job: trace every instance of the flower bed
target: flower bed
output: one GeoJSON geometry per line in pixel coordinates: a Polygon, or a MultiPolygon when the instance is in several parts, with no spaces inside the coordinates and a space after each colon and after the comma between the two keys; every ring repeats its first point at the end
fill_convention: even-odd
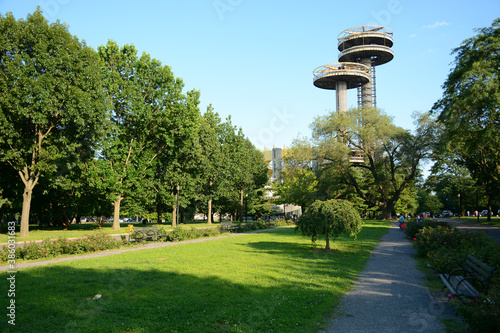
{"type": "MultiPolygon", "coordinates": [[[[419,255],[427,259],[429,265],[437,274],[446,263],[451,261],[464,262],[468,255],[472,254],[480,260],[491,266],[500,268],[500,245],[483,233],[477,232],[463,232],[445,223],[438,223],[427,221],[423,222],[409,221],[407,225],[406,234],[412,241],[419,255]]],[[[489,294],[478,299],[471,300],[463,304],[457,304],[457,310],[468,322],[473,332],[500,332],[500,273],[496,273],[493,278],[489,294]]]]}

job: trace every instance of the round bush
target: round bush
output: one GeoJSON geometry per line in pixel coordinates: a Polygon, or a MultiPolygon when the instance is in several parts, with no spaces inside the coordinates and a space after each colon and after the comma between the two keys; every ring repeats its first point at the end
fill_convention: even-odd
{"type": "Polygon", "coordinates": [[[362,221],[358,212],[351,203],[345,200],[336,200],[332,199],[327,201],[316,201],[308,207],[297,223],[297,229],[300,229],[305,236],[310,236],[313,243],[320,237],[325,237],[326,241],[326,245],[325,249],[330,250],[329,242],[330,238],[335,239],[341,235],[350,236],[356,235],[361,231],[362,225],[362,221]]]}

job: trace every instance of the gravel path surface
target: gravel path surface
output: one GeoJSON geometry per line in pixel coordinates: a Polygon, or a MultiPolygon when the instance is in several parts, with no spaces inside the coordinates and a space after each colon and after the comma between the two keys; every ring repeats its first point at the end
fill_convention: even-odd
{"type": "Polygon", "coordinates": [[[364,271],[360,275],[353,288],[349,293],[345,295],[340,307],[336,312],[336,317],[329,324],[327,330],[321,333],[346,332],[393,332],[397,333],[406,332],[445,332],[440,320],[444,318],[455,318],[455,314],[447,302],[447,297],[440,294],[433,294],[424,286],[423,275],[416,267],[416,261],[413,256],[416,252],[402,231],[398,228],[397,222],[393,222],[390,229],[373,252],[364,271]]]}

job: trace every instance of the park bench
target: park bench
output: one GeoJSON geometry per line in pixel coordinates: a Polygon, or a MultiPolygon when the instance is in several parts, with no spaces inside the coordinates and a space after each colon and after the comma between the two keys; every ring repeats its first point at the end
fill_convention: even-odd
{"type": "Polygon", "coordinates": [[[158,229],[157,225],[151,227],[138,227],[134,228],[134,232],[131,234],[130,239],[135,241],[136,242],[141,242],[143,243],[148,240],[156,241],[167,237],[167,235],[166,231],[162,229],[158,229]]]}
{"type": "Polygon", "coordinates": [[[461,300],[462,296],[470,298],[480,298],[480,292],[487,296],[489,289],[492,276],[496,269],[491,267],[477,259],[472,255],[469,254],[464,264],[456,262],[448,262],[443,268],[440,277],[445,285],[442,289],[448,288],[452,296],[456,296],[461,300]]]}
{"type": "Polygon", "coordinates": [[[229,221],[230,222],[221,222],[221,226],[220,224],[221,229],[221,233],[228,231],[229,233],[232,230],[237,230],[239,228],[238,225],[236,225],[229,221]]]}

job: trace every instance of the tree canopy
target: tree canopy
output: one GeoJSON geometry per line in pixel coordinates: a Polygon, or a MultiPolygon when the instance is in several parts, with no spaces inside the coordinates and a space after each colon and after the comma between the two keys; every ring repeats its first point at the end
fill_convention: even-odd
{"type": "Polygon", "coordinates": [[[500,42],[500,19],[496,19],[491,26],[477,30],[477,35],[464,41],[461,46],[452,51],[455,55],[454,66],[443,86],[444,92],[443,97],[434,104],[433,111],[438,114],[438,120],[444,127],[441,146],[451,150],[459,164],[466,166],[473,177],[484,186],[489,196],[494,196],[500,187],[500,42]]]}
{"type": "MultiPolygon", "coordinates": [[[[49,25],[39,9],[25,19],[16,20],[10,13],[0,17],[0,146],[0,169],[3,175],[17,174],[24,184],[21,235],[27,237],[32,195],[37,195],[35,218],[40,223],[55,224],[58,219],[65,227],[82,216],[108,215],[113,206],[113,228],[118,230],[123,203],[126,213],[150,218],[156,210],[158,222],[162,221],[162,213],[170,208],[175,222],[175,189],[181,187],[180,206],[188,211],[205,210],[202,201],[217,199],[220,211],[236,212],[243,190],[252,195],[267,182],[266,168],[262,155],[244,135],[241,129],[231,123],[230,117],[222,123],[212,108],[203,119],[198,108],[200,92],[194,89],[183,94],[184,82],[172,73],[171,69],[144,51],[141,56],[133,45],[118,46],[113,40],[99,47],[97,52],[70,34],[66,25],[58,22],[49,25]],[[36,184],[43,189],[32,192],[36,184]]],[[[20,192],[17,185],[3,176],[0,185],[0,214],[18,212],[20,205],[14,198],[20,192]]],[[[256,199],[251,201],[263,211],[263,203],[256,199]]]]}
{"type": "Polygon", "coordinates": [[[101,63],[95,51],[70,34],[66,25],[59,23],[48,24],[39,9],[24,20],[17,20],[9,13],[0,17],[0,67],[3,75],[0,75],[0,161],[9,164],[18,174],[24,184],[21,226],[21,237],[27,236],[29,232],[29,216],[33,189],[45,172],[53,171],[66,160],[86,158],[92,155],[95,143],[103,134],[102,123],[106,113],[106,102],[102,82],[102,68],[101,63]]]}
{"type": "Polygon", "coordinates": [[[413,133],[396,126],[392,123],[392,119],[375,108],[363,107],[348,110],[342,113],[333,112],[326,116],[317,118],[312,125],[316,159],[320,170],[332,172],[343,185],[337,189],[336,197],[348,198],[352,192],[364,201],[367,208],[376,207],[380,208],[382,219],[390,219],[392,211],[406,188],[413,182],[419,174],[419,165],[422,160],[429,158],[433,148],[436,136],[436,128],[433,119],[427,114],[415,115],[417,130],[413,133]]]}

